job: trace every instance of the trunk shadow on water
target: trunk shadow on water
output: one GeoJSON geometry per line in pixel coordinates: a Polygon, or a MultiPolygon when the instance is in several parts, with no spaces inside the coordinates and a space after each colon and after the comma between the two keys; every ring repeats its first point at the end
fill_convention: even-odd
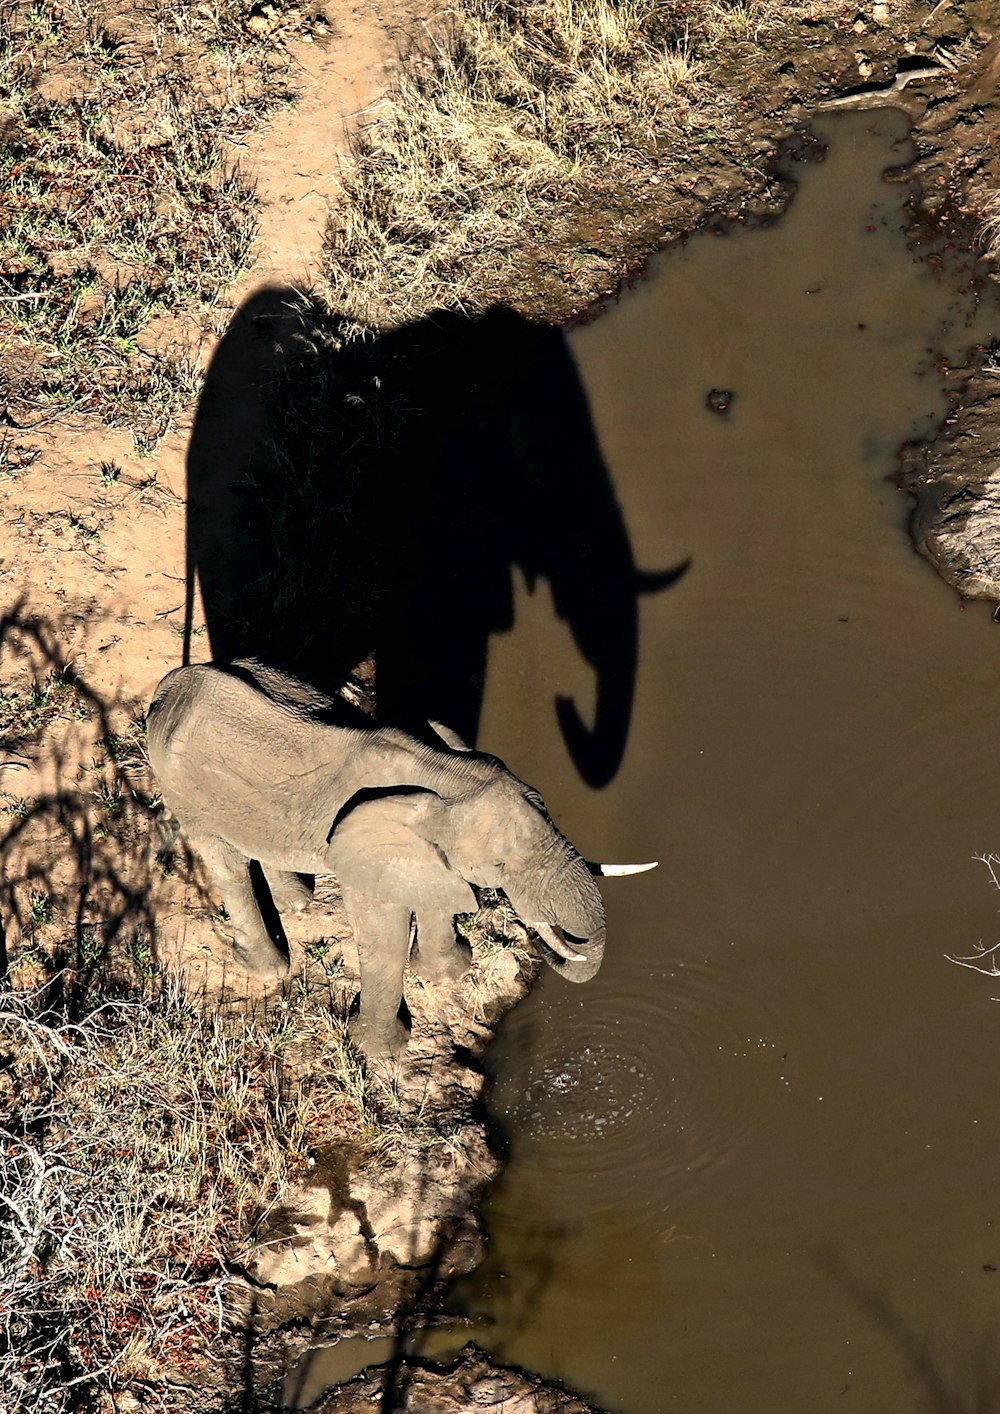
{"type": "Polygon", "coordinates": [[[550,696],[576,768],[589,785],[604,786],[615,776],[626,746],[637,666],[639,598],[676,582],[686,564],[656,575],[637,571],[623,519],[591,426],[587,401],[561,331],[498,307],[475,319],[447,311],[414,325],[345,343],[339,325],[288,288],[257,293],[235,316],[208,373],[188,455],[188,659],[200,590],[212,656],[220,660],[251,654],[335,692],[362,663],[374,657],[379,714],[410,728],[436,718],[475,740],[490,636],[513,628],[515,575],[532,589],[546,580],[557,613],[595,677],[594,703],[577,706],[551,677],[536,686],[550,696]]]}

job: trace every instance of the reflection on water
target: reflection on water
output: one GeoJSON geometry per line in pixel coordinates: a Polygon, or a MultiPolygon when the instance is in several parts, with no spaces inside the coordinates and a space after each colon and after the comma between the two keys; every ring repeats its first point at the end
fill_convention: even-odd
{"type": "Polygon", "coordinates": [[[902,116],[885,112],[824,118],[828,160],[792,164],[801,188],[785,219],[770,229],[700,236],[663,255],[651,278],[571,340],[638,565],[692,563],[672,592],[643,599],[636,705],[622,769],[603,791],[586,787],[567,756],[550,708],[554,692],[585,702],[589,677],[541,582],[518,589],[514,630],[493,639],[480,740],[540,789],[565,830],[591,858],[660,858],[655,873],[606,883],[610,943],[601,976],[579,990],[548,977],[510,1021],[498,1048],[496,1106],[511,1143],[511,1165],[488,1199],[489,1258],[455,1296],[469,1313],[493,1320],[491,1347],[505,1359],[563,1379],[610,1406],[639,1414],[663,1411],[987,1410],[967,1402],[973,1370],[1000,1327],[999,1024],[988,981],[943,960],[1000,935],[994,899],[972,854],[1000,846],[1000,753],[995,752],[1000,632],[980,607],[963,607],[908,546],[905,505],[892,483],[896,447],[931,430],[947,411],[936,362],[983,336],[961,271],[941,281],[900,235],[906,186],[879,177],[912,154],[902,116]]]}
{"type": "Polygon", "coordinates": [[[446,1363],[456,1358],[467,1343],[475,1337],[476,1331],[464,1322],[461,1326],[449,1325],[410,1332],[404,1337],[347,1337],[330,1344],[310,1347],[284,1379],[281,1396],[282,1408],[286,1410],[306,1409],[331,1387],[346,1383],[371,1367],[384,1367],[384,1403],[390,1404],[395,1382],[399,1380],[399,1362],[406,1356],[446,1363]]]}

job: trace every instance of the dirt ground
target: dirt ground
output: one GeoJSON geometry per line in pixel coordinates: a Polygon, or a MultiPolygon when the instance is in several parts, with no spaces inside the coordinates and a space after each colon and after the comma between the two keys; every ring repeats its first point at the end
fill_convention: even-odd
{"type": "MultiPolygon", "coordinates": [[[[231,972],[225,928],[210,883],[181,846],[169,861],[156,790],[142,756],[140,720],[157,680],[179,663],[187,640],[195,662],[210,656],[203,606],[188,571],[186,463],[197,407],[192,401],[154,450],[94,416],[2,413],[4,467],[0,562],[4,603],[0,647],[5,714],[0,799],[4,811],[2,937],[14,985],[36,982],[72,932],[77,971],[95,961],[78,955],[87,928],[101,932],[132,982],[153,962],[224,1004],[261,1004],[265,989],[231,972]]],[[[767,168],[778,140],[795,130],[815,104],[904,106],[916,126],[924,210],[915,218],[914,235],[973,246],[1000,181],[1000,49],[992,0],[912,5],[804,6],[794,31],[766,50],[766,70],[732,83],[744,96],[739,161],[690,170],[671,186],[645,180],[612,209],[600,203],[586,217],[602,260],[571,278],[560,261],[524,263],[519,307],[555,324],[611,296],[657,245],[707,222],[773,215],[786,196],[767,168]]],[[[266,427],[266,384],[288,349],[288,287],[307,291],[323,282],[326,223],[336,210],[348,134],[377,110],[405,35],[434,18],[431,5],[361,1],[326,7],[325,24],[306,34],[286,26],[284,12],[266,3],[247,10],[247,23],[285,55],[299,100],[231,143],[232,156],[255,181],[260,223],[252,264],[217,302],[213,332],[195,318],[168,331],[206,369],[221,337],[241,329],[250,353],[229,375],[243,411],[237,429],[228,414],[202,432],[230,487],[246,476],[266,427]]],[[[994,366],[985,351],[978,374],[955,388],[956,411],[940,445],[908,454],[908,484],[917,497],[916,540],[967,593],[975,554],[985,563],[973,589],[1000,599],[1000,534],[984,512],[1000,502],[993,480],[1000,455],[1000,399],[994,366]],[[970,528],[970,495],[983,515],[970,528]],[[956,515],[966,539],[953,542],[956,515]]],[[[371,1230],[354,1221],[333,1237],[317,1230],[307,1182],[288,1212],[285,1248],[262,1259],[255,1280],[268,1287],[268,1368],[276,1370],[303,1340],[275,1344],[274,1330],[305,1315],[316,1274],[335,1259],[356,1273],[340,1294],[366,1323],[374,1317],[371,1230]]],[[[403,1267],[425,1260],[436,1244],[441,1220],[463,1221],[463,1205],[496,1167],[476,1126],[465,1148],[477,1165],[475,1181],[451,1178],[447,1194],[427,1205],[428,1230],[415,1251],[392,1246],[420,1208],[383,1213],[379,1249],[403,1267]]],[[[318,944],[347,945],[345,996],[354,970],[334,890],[288,928],[297,974],[318,969],[318,944]]],[[[440,1037],[433,996],[423,1010],[422,1073],[457,1044],[474,1047],[477,1026],[465,997],[440,1037]]],[[[460,1387],[410,1398],[407,1409],[459,1409],[488,1403],[490,1373],[477,1367],[460,1387]]],[[[470,1070],[455,1081],[457,1109],[472,1123],[480,1083],[470,1070]]],[[[475,1261],[475,1228],[451,1231],[455,1263],[475,1261]]],[[[517,1408],[584,1407],[542,1403],[519,1385],[517,1408]]],[[[521,980],[505,973],[494,994],[511,1001],[521,980]]],[[[734,73],[747,56],[733,49],[734,73]]]]}

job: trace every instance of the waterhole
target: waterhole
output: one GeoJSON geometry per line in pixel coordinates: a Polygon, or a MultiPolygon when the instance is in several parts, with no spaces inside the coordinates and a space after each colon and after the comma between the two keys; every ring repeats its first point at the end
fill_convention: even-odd
{"type": "Polygon", "coordinates": [[[600,976],[578,989],[551,974],[506,1024],[495,1055],[494,1111],[507,1136],[510,1164],[487,1200],[488,1260],[454,1295],[463,1312],[491,1324],[477,1337],[501,1358],[554,1377],[628,1414],[944,1410],[999,1408],[1000,1165],[1000,985],[945,959],[1000,939],[997,899],[975,854],[1000,848],[1000,629],[985,606],[963,606],[911,549],[894,471],[898,446],[929,433],[946,413],[941,356],[957,365],[987,330],[961,265],[943,275],[902,235],[907,182],[882,176],[913,156],[904,117],[887,111],[819,119],[825,161],[789,160],[798,191],[783,218],[769,227],[699,235],[661,255],[647,279],[569,340],[639,568],[689,567],[671,589],[640,596],[640,653],[630,733],[620,768],[603,790],[585,784],[568,754],[552,699],[572,698],[585,722],[594,709],[595,683],[542,579],[516,587],[514,629],[492,638],[480,739],[541,790],[565,831],[592,857],[661,861],[655,873],[606,883],[610,942],[600,976]]]}

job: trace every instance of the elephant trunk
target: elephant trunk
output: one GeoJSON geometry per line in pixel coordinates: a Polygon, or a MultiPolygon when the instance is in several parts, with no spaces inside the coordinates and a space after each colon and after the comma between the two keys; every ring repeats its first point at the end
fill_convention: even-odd
{"type": "Polygon", "coordinates": [[[546,861],[529,878],[523,875],[507,891],[511,903],[521,920],[529,926],[542,924],[539,934],[547,945],[542,956],[560,975],[572,982],[585,982],[596,974],[603,960],[606,932],[605,910],[600,891],[585,861],[566,844],[556,859],[546,861]],[[551,929],[557,930],[564,945],[558,952],[544,935],[551,929]]]}
{"type": "Polygon", "coordinates": [[[582,955],[581,960],[565,959],[547,948],[543,954],[546,962],[565,980],[576,983],[582,983],[591,979],[598,971],[602,963],[605,943],[605,929],[603,925],[598,932],[583,940],[573,936],[570,944],[574,951],[582,955]]]}

